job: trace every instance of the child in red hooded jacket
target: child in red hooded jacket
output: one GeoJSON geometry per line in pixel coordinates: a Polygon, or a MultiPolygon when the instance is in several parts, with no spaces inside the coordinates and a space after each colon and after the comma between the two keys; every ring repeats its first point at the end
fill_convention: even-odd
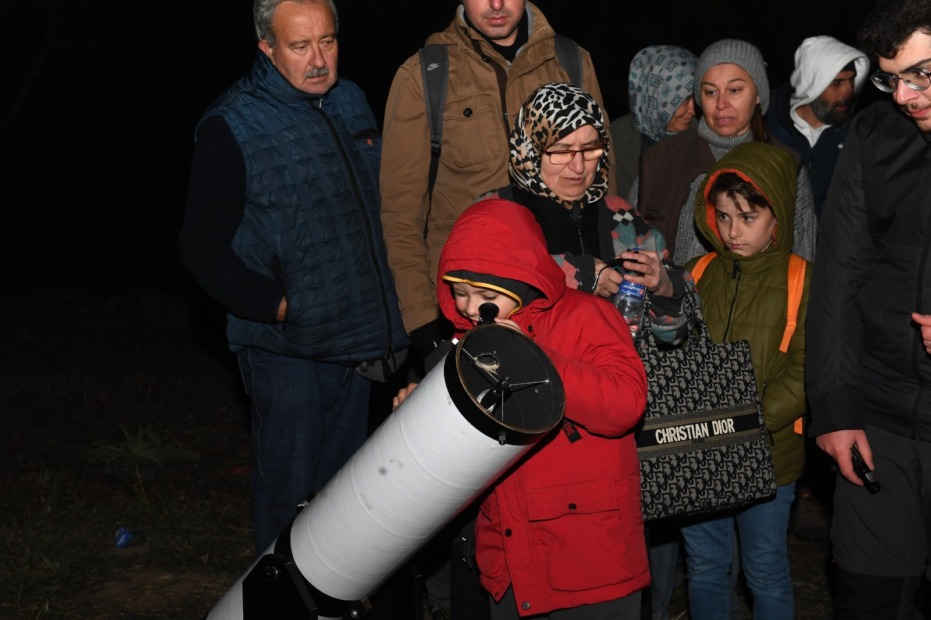
{"type": "Polygon", "coordinates": [[[566,287],[565,276],[549,254],[539,226],[526,208],[506,200],[492,199],[473,204],[458,219],[442,251],[439,266],[438,304],[460,335],[477,324],[481,303],[494,302],[499,310],[496,320],[530,337],[550,357],[566,388],[566,424],[554,431],[492,486],[481,507],[476,523],[476,557],[482,585],[490,595],[492,620],[524,617],[547,618],[552,611],[564,610],[558,618],[584,619],[617,618],[640,619],[640,592],[649,582],[640,498],[639,462],[632,432],[642,415],[646,400],[646,376],[621,314],[606,300],[566,287]]]}

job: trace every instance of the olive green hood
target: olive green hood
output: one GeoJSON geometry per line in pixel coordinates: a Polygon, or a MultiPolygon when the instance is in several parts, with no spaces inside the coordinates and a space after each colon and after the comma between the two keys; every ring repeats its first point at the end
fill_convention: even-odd
{"type": "Polygon", "coordinates": [[[762,142],[753,141],[738,145],[722,157],[711,169],[696,195],[695,220],[698,230],[713,246],[718,253],[732,258],[731,254],[724,246],[717,229],[714,208],[708,204],[707,192],[719,175],[726,172],[733,172],[753,185],[769,199],[777,220],[774,243],[763,253],[788,252],[792,250],[794,234],[794,221],[797,186],[797,171],[791,156],[782,149],[762,142]]]}

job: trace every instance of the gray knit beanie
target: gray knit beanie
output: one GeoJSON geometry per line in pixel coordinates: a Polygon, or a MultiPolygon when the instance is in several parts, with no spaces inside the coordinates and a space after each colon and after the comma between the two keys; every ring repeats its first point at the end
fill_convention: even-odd
{"type": "Polygon", "coordinates": [[[766,65],[760,50],[752,44],[742,40],[732,39],[722,39],[708,46],[701,54],[696,65],[694,88],[696,102],[701,102],[701,81],[707,71],[715,65],[726,63],[736,64],[746,71],[752,79],[759,95],[762,112],[765,114],[768,108],[770,99],[770,91],[769,82],[766,71],[766,65]]]}

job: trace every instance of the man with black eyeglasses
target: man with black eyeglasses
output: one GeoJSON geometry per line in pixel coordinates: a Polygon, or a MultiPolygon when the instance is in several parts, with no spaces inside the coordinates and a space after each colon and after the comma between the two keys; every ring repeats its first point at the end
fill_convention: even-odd
{"type": "Polygon", "coordinates": [[[855,117],[839,160],[824,209],[808,310],[807,387],[812,416],[810,430],[819,446],[836,461],[838,470],[832,535],[833,551],[838,573],[834,618],[912,618],[922,576],[929,577],[929,542],[931,526],[931,87],[931,3],[927,0],[880,0],[860,29],[860,48],[878,60],[879,69],[870,77],[873,85],[892,95],[892,101],[879,101],[855,117]]]}

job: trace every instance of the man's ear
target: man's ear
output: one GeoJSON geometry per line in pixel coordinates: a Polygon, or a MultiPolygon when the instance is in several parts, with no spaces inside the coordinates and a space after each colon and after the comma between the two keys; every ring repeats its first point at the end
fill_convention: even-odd
{"type": "Polygon", "coordinates": [[[269,44],[267,40],[263,39],[258,42],[258,46],[261,51],[267,56],[274,66],[275,62],[273,51],[274,48],[269,44]]]}

